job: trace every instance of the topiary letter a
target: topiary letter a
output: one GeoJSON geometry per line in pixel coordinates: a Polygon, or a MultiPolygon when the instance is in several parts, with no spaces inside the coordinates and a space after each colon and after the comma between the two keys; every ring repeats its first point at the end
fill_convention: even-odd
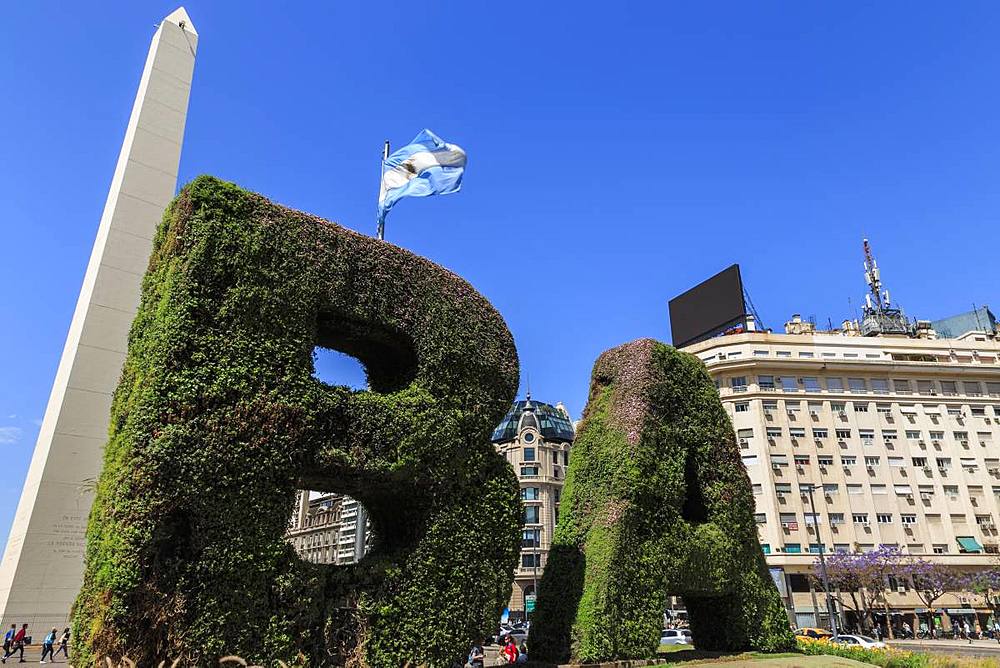
{"type": "Polygon", "coordinates": [[[738,451],[729,418],[722,407],[715,386],[699,359],[647,338],[607,351],[599,357],[593,369],[589,399],[574,447],[561,504],[561,513],[541,585],[529,640],[532,659],[556,662],[569,660],[590,661],[651,657],[656,650],[668,594],[684,596],[696,646],[702,649],[778,651],[795,646],[780,596],[768,573],[756,533],[753,493],[738,451]]]}
{"type": "Polygon", "coordinates": [[[187,186],[167,211],[157,235],[112,412],[110,438],[88,527],[84,584],[74,610],[75,666],[126,656],[143,667],[179,657],[184,665],[216,665],[220,656],[236,654],[253,663],[276,660],[389,668],[405,665],[450,666],[476,636],[493,627],[509,591],[518,551],[520,504],[514,472],[492,448],[488,437],[515,395],[519,371],[513,340],[500,315],[468,283],[437,265],[394,246],[286,208],[220,180],[202,176],[187,186]],[[354,567],[311,564],[299,559],[284,538],[298,488],[350,494],[369,510],[375,536],[375,550],[354,567]],[[366,366],[369,392],[327,385],[313,377],[316,345],[356,356],[366,366]]]}

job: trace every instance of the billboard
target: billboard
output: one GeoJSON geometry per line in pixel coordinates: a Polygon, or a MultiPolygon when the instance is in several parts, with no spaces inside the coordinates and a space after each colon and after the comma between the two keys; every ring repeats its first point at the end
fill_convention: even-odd
{"type": "Polygon", "coordinates": [[[734,264],[719,273],[669,301],[669,311],[672,341],[675,347],[682,347],[720,334],[731,328],[746,328],[746,311],[742,281],[738,264],[734,264]]]}

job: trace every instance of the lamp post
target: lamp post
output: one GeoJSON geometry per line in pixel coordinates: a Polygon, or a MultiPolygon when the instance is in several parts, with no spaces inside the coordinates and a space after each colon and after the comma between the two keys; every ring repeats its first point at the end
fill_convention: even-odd
{"type": "Polygon", "coordinates": [[[821,578],[826,599],[826,603],[832,631],[834,636],[838,635],[838,627],[836,615],[836,609],[830,591],[829,583],[824,556],[825,548],[819,532],[818,521],[818,516],[816,512],[814,500],[814,495],[815,484],[809,483],[806,487],[809,496],[814,532],[819,545],[819,555],[821,578]]]}

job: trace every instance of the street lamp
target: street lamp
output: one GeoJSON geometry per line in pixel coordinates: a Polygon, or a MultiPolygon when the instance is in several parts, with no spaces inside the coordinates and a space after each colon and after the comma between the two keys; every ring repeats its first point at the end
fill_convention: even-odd
{"type": "Polygon", "coordinates": [[[819,547],[819,554],[821,577],[825,595],[828,613],[830,619],[831,627],[834,636],[838,635],[838,628],[836,614],[836,609],[831,595],[824,554],[825,550],[824,544],[819,532],[818,521],[818,516],[816,512],[813,493],[814,493],[815,484],[809,483],[804,486],[809,496],[814,531],[819,547]]]}

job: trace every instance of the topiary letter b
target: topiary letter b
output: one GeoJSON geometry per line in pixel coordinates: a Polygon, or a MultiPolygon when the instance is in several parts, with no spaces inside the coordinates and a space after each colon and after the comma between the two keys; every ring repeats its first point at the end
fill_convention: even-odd
{"type": "Polygon", "coordinates": [[[230,653],[254,662],[275,659],[388,667],[404,665],[450,666],[476,635],[493,626],[507,597],[518,551],[520,504],[514,472],[491,448],[488,436],[514,398],[519,372],[512,338],[499,314],[465,280],[399,248],[278,205],[219,180],[202,176],[187,186],[168,210],[158,232],[112,413],[111,432],[87,534],[85,581],[74,610],[76,666],[126,656],[144,667],[177,657],[205,666],[230,653]],[[315,565],[300,561],[284,538],[297,488],[346,493],[360,500],[370,513],[376,538],[374,551],[356,566],[315,565]],[[326,385],[313,377],[313,351],[319,345],[355,356],[365,364],[370,392],[326,385]]]}

